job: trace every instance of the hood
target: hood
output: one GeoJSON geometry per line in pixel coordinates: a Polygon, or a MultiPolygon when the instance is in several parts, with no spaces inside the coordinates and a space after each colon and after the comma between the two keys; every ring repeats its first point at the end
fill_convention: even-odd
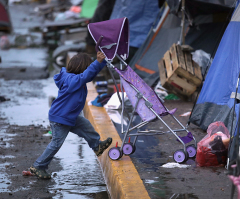
{"type": "Polygon", "coordinates": [[[55,82],[55,83],[59,89],[61,88],[65,80],[69,74],[67,72],[65,67],[62,67],[62,68],[59,74],[54,75],[54,78],[53,78],[55,82]]]}

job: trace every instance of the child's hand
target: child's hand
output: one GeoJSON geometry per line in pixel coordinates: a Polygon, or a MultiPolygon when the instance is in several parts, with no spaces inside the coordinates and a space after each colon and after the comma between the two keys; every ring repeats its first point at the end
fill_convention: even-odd
{"type": "Polygon", "coordinates": [[[98,51],[97,54],[97,60],[100,64],[105,58],[105,55],[100,51],[98,51]]]}

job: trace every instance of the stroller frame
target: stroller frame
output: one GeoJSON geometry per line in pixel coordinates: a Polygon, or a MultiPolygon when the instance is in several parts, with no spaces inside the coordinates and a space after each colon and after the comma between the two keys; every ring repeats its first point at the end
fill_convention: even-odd
{"type": "MultiPolygon", "coordinates": [[[[191,134],[173,114],[170,114],[175,121],[183,128],[179,129],[172,130],[169,126],[156,112],[152,107],[153,106],[149,101],[134,85],[130,84],[130,85],[137,93],[136,98],[137,96],[137,101],[134,107],[130,117],[129,122],[125,131],[123,131],[123,126],[124,100],[124,96],[123,91],[122,93],[122,98],[120,98],[119,90],[115,79],[110,68],[116,68],[110,61],[106,60],[108,65],[107,65],[112,78],[116,87],[119,99],[122,105],[121,120],[121,133],[125,133],[122,143],[121,147],[118,147],[117,145],[109,150],[109,157],[113,160],[117,160],[121,158],[123,154],[128,155],[133,154],[136,149],[135,145],[138,137],[143,135],[147,136],[160,135],[167,133],[172,133],[176,137],[179,142],[183,144],[183,150],[179,150],[175,151],[174,156],[174,160],[179,163],[185,162],[189,157],[194,158],[196,155],[196,150],[197,144],[196,140],[193,135],[192,137],[194,141],[194,145],[190,145],[186,148],[186,144],[182,138],[177,135],[177,132],[185,131],[191,134]],[[168,129],[169,131],[164,132],[155,130],[141,131],[139,129],[156,119],[149,121],[144,121],[138,124],[131,128],[130,127],[132,123],[134,115],[140,99],[144,99],[146,105],[155,115],[168,129]],[[130,136],[135,136],[133,143],[130,142],[130,136]],[[137,133],[133,134],[129,133],[135,129],[137,129],[137,133]],[[129,141],[126,143],[128,137],[129,141]]],[[[120,60],[120,69],[123,69],[122,65],[129,67],[127,63],[116,53],[116,57],[120,60]]],[[[167,107],[162,103],[162,106],[168,111],[167,107]]],[[[123,89],[122,80],[120,86],[122,91],[123,89]]]]}
{"type": "Polygon", "coordinates": [[[147,136],[160,135],[167,133],[172,133],[183,146],[184,149],[176,150],[173,156],[174,160],[179,163],[185,162],[189,157],[194,158],[196,155],[197,142],[191,133],[181,123],[173,114],[175,113],[176,109],[169,111],[165,106],[162,99],[158,97],[156,93],[138,76],[124,60],[128,57],[129,49],[129,23],[127,17],[94,23],[90,23],[88,26],[89,31],[96,43],[95,49],[104,53],[106,57],[107,66],[116,87],[119,100],[122,104],[121,121],[121,133],[124,133],[124,136],[121,147],[118,147],[118,141],[115,147],[109,149],[108,154],[111,160],[117,160],[121,158],[123,154],[128,155],[132,154],[136,149],[136,142],[138,137],[143,135],[147,136]],[[129,118],[129,122],[125,131],[123,128],[123,113],[125,112],[124,105],[124,93],[122,92],[122,99],[120,96],[119,90],[115,79],[112,73],[111,68],[115,70],[120,75],[120,87],[123,92],[123,86],[133,107],[132,115],[129,118]],[[166,132],[154,130],[144,131],[140,131],[140,128],[150,123],[155,119],[159,119],[168,129],[166,132]],[[172,117],[182,128],[174,130],[161,118],[164,116],[170,114],[172,117]],[[131,128],[135,112],[137,112],[143,121],[131,128]],[[114,66],[111,62],[115,56],[120,60],[120,69],[114,66]],[[177,132],[185,131],[189,134],[184,137],[177,136],[177,132]],[[187,146],[185,145],[193,140],[195,140],[194,144],[187,146]],[[135,136],[133,143],[130,142],[130,136],[135,136]],[[135,129],[137,129],[137,133],[129,133],[135,129]],[[129,139],[126,143],[128,137],[129,139]]]}

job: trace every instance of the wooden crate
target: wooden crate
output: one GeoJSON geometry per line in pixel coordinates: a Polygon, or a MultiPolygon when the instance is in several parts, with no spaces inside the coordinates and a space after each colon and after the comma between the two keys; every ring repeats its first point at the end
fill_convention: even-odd
{"type": "Polygon", "coordinates": [[[201,85],[202,79],[201,69],[197,63],[192,60],[192,56],[190,52],[188,51],[182,51],[182,50],[181,46],[174,44],[173,44],[170,49],[170,50],[166,52],[164,56],[158,63],[159,70],[160,74],[160,78],[162,86],[168,90],[176,94],[181,97],[187,97],[194,93],[194,92],[197,88],[197,87],[201,85]]]}

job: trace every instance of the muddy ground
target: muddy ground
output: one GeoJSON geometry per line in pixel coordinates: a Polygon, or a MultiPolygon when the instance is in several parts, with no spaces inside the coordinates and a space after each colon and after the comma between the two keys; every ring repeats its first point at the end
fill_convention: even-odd
{"type": "MultiPolygon", "coordinates": [[[[223,165],[215,167],[199,167],[194,159],[190,158],[184,163],[180,165],[188,167],[184,168],[168,168],[162,167],[168,163],[174,163],[173,158],[173,153],[179,149],[183,149],[183,145],[176,141],[176,138],[172,133],[156,136],[145,136],[139,137],[136,146],[136,151],[130,156],[151,198],[152,199],[211,199],[215,198],[222,199],[230,198],[231,188],[231,183],[227,175],[227,171],[223,165]]],[[[182,114],[192,110],[194,101],[166,100],[164,104],[169,109],[177,108],[175,115],[180,122],[185,126],[187,123],[189,117],[185,117],[179,116],[182,114]]],[[[206,132],[191,123],[188,129],[198,142],[206,135],[206,132]]],[[[146,129],[167,130],[164,126],[161,121],[155,121],[147,126],[146,129]]],[[[181,127],[171,117],[167,116],[163,120],[173,129],[178,129],[181,127]]],[[[115,123],[116,128],[120,133],[120,125],[115,123]]],[[[140,122],[137,116],[134,121],[136,125],[139,121],[140,122]]],[[[177,133],[181,136],[186,136],[186,133],[177,133]]],[[[235,198],[237,198],[237,191],[235,194],[235,198]]],[[[188,144],[193,144],[193,141],[188,144]]],[[[118,134],[122,137],[121,133],[118,134]]]]}
{"type": "MultiPolygon", "coordinates": [[[[49,130],[47,115],[49,107],[48,102],[48,97],[52,95],[56,95],[56,89],[51,77],[54,72],[50,74],[47,66],[31,67],[9,66],[4,63],[6,55],[11,60],[15,58],[19,49],[11,49],[7,52],[0,51],[0,55],[4,53],[3,62],[0,66],[0,96],[4,96],[8,101],[0,101],[0,199],[15,198],[21,199],[54,198],[63,198],[70,199],[74,198],[89,199],[105,199],[109,198],[104,180],[102,176],[100,167],[94,154],[89,149],[85,141],[71,136],[67,140],[61,153],[52,160],[48,171],[52,173],[52,180],[40,180],[33,176],[22,176],[22,171],[27,170],[36,159],[42,152],[50,141],[51,137],[46,134],[49,130]],[[73,147],[70,151],[69,146],[73,147]]],[[[131,157],[149,194],[152,199],[221,199],[230,198],[231,184],[226,174],[227,170],[223,167],[216,167],[206,168],[198,167],[193,159],[189,159],[185,164],[190,166],[187,168],[163,168],[162,165],[173,161],[172,154],[175,150],[182,147],[178,144],[172,134],[167,134],[163,136],[153,136],[150,138],[140,138],[137,147],[136,151],[131,157]]],[[[24,14],[33,9],[35,5],[28,5],[30,8],[20,5],[10,7],[13,26],[21,31],[34,23],[41,22],[41,19],[36,17],[26,18],[23,24],[24,14]]],[[[185,125],[189,117],[180,117],[179,115],[192,110],[193,101],[177,101],[169,100],[164,103],[169,109],[178,108],[175,114],[178,119],[185,125]]],[[[193,134],[198,142],[207,134],[195,126],[191,125],[189,129],[193,134]]],[[[157,122],[148,126],[150,128],[163,130],[161,122],[157,122]]],[[[166,118],[172,128],[176,128],[176,122],[166,118]]],[[[36,49],[46,53],[46,48],[36,49]]],[[[115,124],[116,128],[119,129],[119,124],[115,124]]],[[[27,57],[32,57],[30,53],[27,57]]]]}

